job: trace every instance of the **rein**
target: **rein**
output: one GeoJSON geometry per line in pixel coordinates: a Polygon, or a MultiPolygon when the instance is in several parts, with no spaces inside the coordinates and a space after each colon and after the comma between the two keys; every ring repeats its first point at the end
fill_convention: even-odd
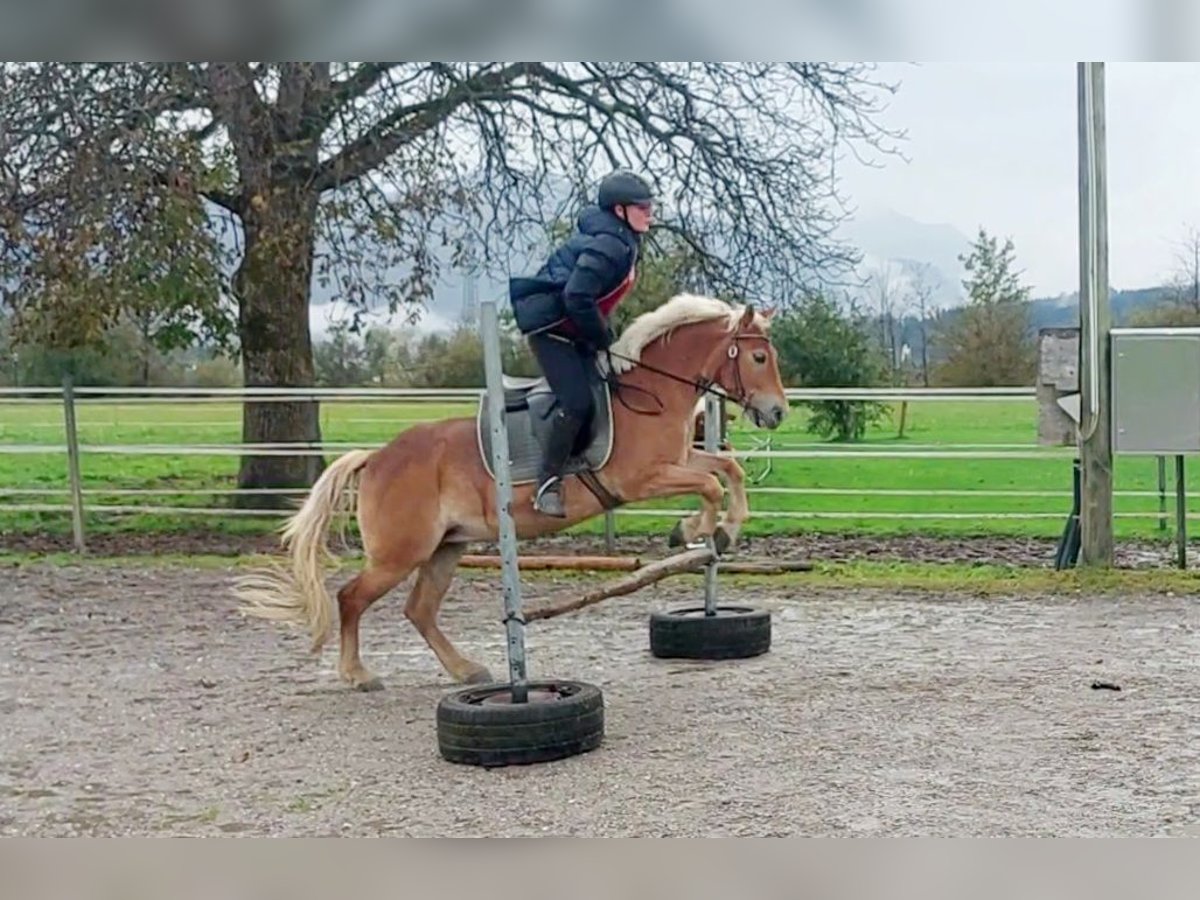
{"type": "Polygon", "coordinates": [[[733,364],[736,387],[736,396],[713,387],[719,380],[720,368],[713,379],[690,379],[608,350],[604,351],[609,358],[608,372],[604,379],[613,387],[618,399],[631,412],[641,415],[660,415],[666,405],[652,392],[643,388],[621,382],[615,373],[611,361],[614,357],[634,364],[649,371],[694,388],[698,394],[709,393],[719,397],[726,395],[745,410],[748,402],[741,373],[739,340],[768,340],[767,335],[745,334],[739,333],[734,335],[727,350],[727,364],[733,364]],[[650,396],[658,405],[658,411],[643,411],[630,406],[622,395],[622,389],[639,391],[650,396]]]}

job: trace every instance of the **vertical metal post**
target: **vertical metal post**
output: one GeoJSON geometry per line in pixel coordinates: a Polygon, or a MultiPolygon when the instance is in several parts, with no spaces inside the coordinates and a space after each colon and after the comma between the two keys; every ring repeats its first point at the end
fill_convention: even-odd
{"type": "Polygon", "coordinates": [[[1187,538],[1186,511],[1186,487],[1183,455],[1177,455],[1175,459],[1176,465],[1175,479],[1176,483],[1176,524],[1177,546],[1177,561],[1179,569],[1187,569],[1187,553],[1186,542],[1187,538]]]}
{"type": "Polygon", "coordinates": [[[502,570],[503,593],[512,701],[518,703],[528,702],[524,636],[524,620],[521,613],[520,577],[518,567],[515,525],[512,516],[512,487],[500,353],[498,316],[494,299],[481,302],[481,337],[483,342],[487,401],[492,443],[492,462],[496,485],[496,502],[502,570]]]}
{"type": "MultiPolygon", "coordinates": [[[[706,395],[705,412],[704,446],[707,452],[714,453],[719,450],[721,430],[724,417],[723,402],[711,393],[706,395]]],[[[715,616],[717,611],[717,589],[718,565],[715,559],[706,566],[705,575],[705,616],[715,616]]]]}
{"type": "Polygon", "coordinates": [[[1160,455],[1156,457],[1157,465],[1157,476],[1159,507],[1159,531],[1165,531],[1167,526],[1166,515],[1166,472],[1165,457],[1160,455]]]}
{"type": "Polygon", "coordinates": [[[1077,458],[1073,461],[1072,476],[1072,506],[1059,542],[1056,554],[1055,569],[1059,570],[1076,567],[1079,547],[1080,525],[1079,519],[1081,503],[1081,461],[1077,458]]]}
{"type": "Polygon", "coordinates": [[[1108,255],[1104,97],[1104,63],[1077,63],[1079,171],[1080,327],[1081,442],[1082,477],[1081,546],[1083,565],[1113,566],[1112,476],[1110,310],[1108,274],[1108,255]]]}
{"type": "Polygon", "coordinates": [[[67,448],[69,476],[72,506],[72,521],[74,545],[75,551],[81,554],[85,552],[84,522],[84,512],[81,481],[79,453],[73,386],[71,375],[65,375],[62,382],[65,435],[67,448]]]}
{"type": "Polygon", "coordinates": [[[615,519],[615,513],[611,510],[606,510],[604,517],[604,532],[605,550],[607,554],[613,555],[615,551],[615,538],[616,534],[615,519]]]}

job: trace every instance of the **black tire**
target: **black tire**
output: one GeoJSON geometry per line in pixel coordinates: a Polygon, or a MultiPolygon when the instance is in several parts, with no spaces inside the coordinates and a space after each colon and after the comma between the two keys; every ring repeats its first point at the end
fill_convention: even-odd
{"type": "Polygon", "coordinates": [[[718,605],[714,616],[707,616],[703,606],[651,613],[650,622],[650,648],[654,657],[716,660],[747,658],[761,655],[769,651],[771,642],[771,619],[768,611],[742,606],[718,605]]]}
{"type": "Polygon", "coordinates": [[[506,682],[475,686],[457,691],[442,698],[437,707],[437,726],[439,749],[443,758],[450,762],[487,767],[530,764],[557,760],[596,749],[602,741],[604,733],[604,703],[600,689],[590,684],[559,680],[529,681],[528,703],[512,703],[510,683],[506,682]]]}

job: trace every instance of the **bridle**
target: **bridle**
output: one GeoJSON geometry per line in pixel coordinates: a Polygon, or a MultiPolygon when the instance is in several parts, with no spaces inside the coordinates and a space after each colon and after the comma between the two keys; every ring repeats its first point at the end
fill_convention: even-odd
{"type": "Polygon", "coordinates": [[[725,353],[726,358],[712,378],[688,378],[608,350],[604,351],[609,360],[607,371],[604,377],[621,403],[632,412],[642,415],[658,415],[666,407],[653,392],[637,386],[624,383],[617,377],[612,362],[613,358],[624,360],[646,370],[693,387],[698,395],[707,393],[731,399],[744,410],[748,409],[749,398],[746,392],[742,375],[740,342],[752,340],[770,341],[768,335],[736,332],[732,337],[725,353]],[[649,395],[658,405],[658,411],[646,411],[637,409],[629,405],[622,394],[622,390],[634,390],[649,395]],[[722,372],[726,366],[732,366],[735,390],[733,394],[719,388],[722,372]]]}

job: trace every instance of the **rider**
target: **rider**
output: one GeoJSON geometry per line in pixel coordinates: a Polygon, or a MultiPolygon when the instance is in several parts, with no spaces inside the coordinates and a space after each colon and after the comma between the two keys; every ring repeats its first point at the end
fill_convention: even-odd
{"type": "Polygon", "coordinates": [[[553,415],[551,435],[545,451],[533,507],[544,514],[565,518],[561,472],[593,415],[592,378],[597,353],[609,347],[615,339],[608,318],[633,286],[641,240],[653,221],[653,193],[645,178],[623,170],[606,176],[599,184],[596,204],[585,207],[578,215],[575,233],[556,249],[534,276],[510,278],[509,291],[517,326],[524,334],[558,402],[553,415]]]}

